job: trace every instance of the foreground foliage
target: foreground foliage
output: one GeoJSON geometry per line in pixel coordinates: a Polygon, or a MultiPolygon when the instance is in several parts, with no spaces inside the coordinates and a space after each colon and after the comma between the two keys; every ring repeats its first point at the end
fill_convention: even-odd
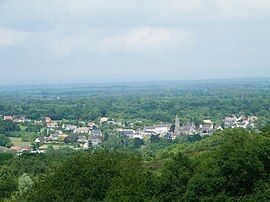
{"type": "Polygon", "coordinates": [[[82,152],[73,152],[69,149],[54,151],[50,151],[45,155],[32,155],[14,156],[10,154],[0,154],[0,199],[12,200],[49,201],[176,201],[270,201],[270,146],[269,129],[265,128],[261,134],[240,129],[228,130],[216,133],[212,136],[195,143],[181,144],[159,151],[153,159],[146,161],[141,153],[132,150],[94,150],[82,152]]]}

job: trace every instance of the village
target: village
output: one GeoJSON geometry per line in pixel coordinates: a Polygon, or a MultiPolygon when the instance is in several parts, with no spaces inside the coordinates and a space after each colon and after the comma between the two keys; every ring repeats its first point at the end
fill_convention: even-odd
{"type": "Polygon", "coordinates": [[[45,117],[40,120],[32,120],[28,119],[23,116],[4,116],[3,121],[9,121],[20,124],[30,123],[41,128],[43,132],[37,132],[37,137],[29,145],[14,145],[9,148],[10,151],[15,152],[19,154],[27,152],[30,153],[45,153],[50,146],[56,149],[66,146],[77,150],[82,149],[88,149],[91,147],[98,147],[104,139],[104,135],[101,129],[105,125],[113,126],[115,134],[132,139],[136,139],[136,138],[147,141],[152,135],[169,140],[174,140],[179,137],[184,136],[199,135],[202,137],[207,136],[211,136],[215,131],[222,130],[229,128],[234,128],[255,129],[258,117],[254,116],[242,116],[238,117],[234,116],[227,116],[222,121],[222,125],[216,125],[211,119],[204,120],[200,125],[191,122],[181,125],[178,116],[175,117],[175,123],[166,123],[157,125],[145,126],[139,129],[135,129],[131,127],[128,127],[121,123],[107,117],[101,117],[99,120],[99,124],[92,122],[84,123],[86,122],[80,122],[80,124],[73,124],[63,120],[59,121],[52,120],[50,117],[45,117]]]}

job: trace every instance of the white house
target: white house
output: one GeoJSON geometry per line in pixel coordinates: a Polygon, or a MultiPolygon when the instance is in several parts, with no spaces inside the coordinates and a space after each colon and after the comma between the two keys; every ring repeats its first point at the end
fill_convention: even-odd
{"type": "Polygon", "coordinates": [[[172,124],[165,124],[163,125],[158,125],[145,127],[144,130],[145,133],[151,133],[162,134],[160,135],[168,133],[170,129],[171,125],[172,124]]]}

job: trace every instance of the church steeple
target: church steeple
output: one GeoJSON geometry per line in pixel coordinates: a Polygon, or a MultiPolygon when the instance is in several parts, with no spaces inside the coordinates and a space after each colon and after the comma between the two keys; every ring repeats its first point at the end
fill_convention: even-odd
{"type": "Polygon", "coordinates": [[[176,135],[180,135],[180,123],[178,115],[176,115],[175,124],[174,134],[176,135]]]}

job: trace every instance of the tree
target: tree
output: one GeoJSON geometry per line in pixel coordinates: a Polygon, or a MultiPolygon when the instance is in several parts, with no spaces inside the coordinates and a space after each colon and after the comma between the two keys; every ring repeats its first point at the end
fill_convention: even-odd
{"type": "Polygon", "coordinates": [[[20,127],[16,124],[11,121],[6,121],[0,120],[0,133],[4,133],[12,131],[19,131],[20,129],[20,127]]]}
{"type": "Polygon", "coordinates": [[[3,165],[5,165],[8,161],[14,157],[14,154],[10,153],[0,153],[0,166],[3,165]]]}
{"type": "Polygon", "coordinates": [[[190,160],[186,157],[181,154],[177,154],[170,158],[168,159],[161,171],[161,175],[158,181],[158,183],[157,196],[160,201],[179,201],[183,200],[185,191],[188,183],[193,174],[194,169],[190,160]]]}
{"type": "Polygon", "coordinates": [[[128,146],[129,149],[134,150],[139,149],[143,144],[144,146],[144,140],[139,138],[135,138],[133,139],[127,138],[128,146]]]}
{"type": "Polygon", "coordinates": [[[26,132],[30,132],[39,133],[41,131],[42,127],[41,125],[34,125],[30,124],[32,125],[27,125],[26,129],[25,130],[26,132]]]}
{"type": "Polygon", "coordinates": [[[161,139],[158,135],[154,134],[151,134],[150,141],[153,142],[157,142],[161,140],[161,139]]]}
{"type": "Polygon", "coordinates": [[[16,181],[14,176],[12,172],[10,170],[8,166],[2,166],[4,167],[0,167],[0,201],[4,199],[5,198],[10,198],[12,194],[16,191],[17,187],[16,181]]]}
{"type": "Polygon", "coordinates": [[[268,124],[261,129],[261,130],[264,135],[270,137],[270,124],[268,124]]]}
{"type": "Polygon", "coordinates": [[[117,161],[114,169],[117,171],[117,175],[114,176],[111,180],[111,185],[107,191],[105,201],[150,201],[154,196],[155,188],[153,178],[154,180],[154,175],[146,170],[143,165],[142,160],[139,156],[133,155],[129,155],[124,159],[120,159],[117,161]]]}
{"type": "Polygon", "coordinates": [[[105,197],[107,191],[111,183],[111,178],[117,174],[113,167],[115,163],[121,156],[117,157],[119,156],[115,153],[103,152],[97,152],[92,154],[84,153],[78,153],[74,155],[54,169],[48,172],[44,176],[40,176],[37,182],[36,187],[35,195],[30,199],[34,200],[49,201],[55,200],[64,201],[78,201],[87,200],[102,201],[105,197]]]}
{"type": "Polygon", "coordinates": [[[125,143],[125,138],[121,137],[122,136],[118,137],[115,135],[109,135],[107,141],[103,142],[102,145],[104,147],[108,149],[111,148],[115,149],[119,149],[124,147],[126,146],[125,143]]]}
{"type": "Polygon", "coordinates": [[[31,178],[25,173],[20,177],[19,176],[18,185],[18,189],[19,197],[22,199],[27,199],[31,196],[33,189],[34,184],[31,178]]]}
{"type": "Polygon", "coordinates": [[[220,142],[220,146],[200,160],[199,166],[195,175],[189,181],[185,195],[186,201],[207,200],[223,201],[226,200],[240,198],[244,196],[248,196],[254,194],[255,191],[258,184],[265,183],[269,185],[269,162],[270,160],[269,155],[270,139],[247,131],[242,129],[236,129],[232,130],[225,130],[219,133],[222,137],[222,142],[220,142]]]}
{"type": "Polygon", "coordinates": [[[100,113],[102,117],[106,116],[108,112],[105,108],[101,108],[100,111],[100,113]]]}
{"type": "Polygon", "coordinates": [[[78,138],[78,134],[70,133],[72,134],[70,134],[65,138],[64,143],[72,143],[72,144],[77,142],[78,138]]]}
{"type": "Polygon", "coordinates": [[[10,138],[9,138],[4,135],[0,134],[0,146],[9,147],[13,146],[12,145],[10,138]]]}

